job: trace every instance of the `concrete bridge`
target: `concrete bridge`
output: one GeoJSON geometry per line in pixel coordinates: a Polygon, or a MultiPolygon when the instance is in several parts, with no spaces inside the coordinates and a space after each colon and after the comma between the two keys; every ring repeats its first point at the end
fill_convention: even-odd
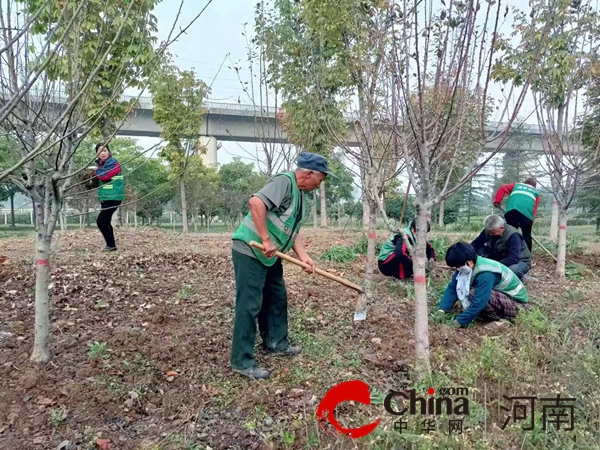
{"type": "MultiPolygon", "coordinates": [[[[216,153],[218,146],[218,141],[231,141],[255,143],[259,142],[274,143],[289,143],[276,118],[282,111],[272,107],[263,107],[245,104],[212,102],[202,104],[206,111],[200,133],[208,149],[207,160],[213,163],[217,162],[216,153]]],[[[153,120],[151,97],[141,97],[138,101],[140,107],[121,124],[119,134],[126,136],[158,137],[163,129],[153,120]]],[[[519,130],[512,135],[503,147],[502,151],[530,151],[539,153],[543,152],[542,143],[538,126],[522,125],[519,130]]],[[[499,138],[494,139],[498,134],[499,124],[493,123],[488,126],[489,142],[484,147],[490,151],[495,150],[499,142],[499,138]]],[[[359,144],[354,132],[354,122],[357,116],[347,115],[346,119],[348,123],[348,138],[347,145],[357,147],[359,144]]],[[[129,100],[133,97],[124,97],[123,100],[129,100]]]]}
{"type": "MultiPolygon", "coordinates": [[[[255,143],[261,142],[268,143],[285,143],[289,142],[277,119],[281,111],[271,107],[263,107],[245,104],[213,102],[209,101],[202,104],[205,110],[204,121],[199,132],[203,143],[207,148],[207,153],[204,158],[207,163],[217,164],[217,151],[220,146],[219,141],[231,141],[255,143]]],[[[122,101],[129,101],[135,99],[139,107],[132,112],[123,123],[118,125],[118,134],[123,136],[142,137],[159,137],[163,129],[153,120],[152,97],[123,96],[122,101]]],[[[501,151],[528,151],[542,153],[543,149],[538,126],[524,125],[518,131],[513,133],[501,151]]],[[[499,142],[497,130],[503,128],[497,124],[493,123],[488,126],[489,141],[484,148],[490,151],[495,150],[499,142]]],[[[354,122],[358,117],[351,115],[346,115],[348,126],[348,138],[347,145],[357,147],[359,144],[354,131],[354,122]]],[[[48,102],[54,105],[64,105],[64,96],[59,95],[48,102]]],[[[31,96],[35,98],[36,94],[32,92],[31,96]]]]}

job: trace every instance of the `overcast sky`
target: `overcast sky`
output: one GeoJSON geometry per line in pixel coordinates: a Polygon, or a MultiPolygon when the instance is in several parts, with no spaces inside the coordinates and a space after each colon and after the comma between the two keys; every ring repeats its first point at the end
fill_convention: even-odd
{"type": "MultiPolygon", "coordinates": [[[[231,68],[231,62],[238,63],[243,67],[247,66],[247,50],[246,37],[242,34],[246,28],[251,36],[254,22],[254,11],[257,1],[251,0],[213,0],[204,13],[179,40],[171,45],[170,50],[174,57],[175,63],[182,69],[193,69],[201,79],[211,86],[210,100],[216,101],[249,103],[235,72],[231,68]]],[[[158,36],[161,41],[166,39],[177,14],[180,3],[178,0],[163,0],[155,11],[159,29],[158,36]]],[[[236,155],[251,163],[248,152],[254,153],[255,144],[228,142],[222,142],[222,146],[218,153],[218,164],[230,163],[236,155]]],[[[177,28],[183,27],[206,6],[208,0],[186,0],[180,16],[177,28]]],[[[521,118],[532,118],[533,102],[528,99],[521,111],[521,118]]],[[[139,144],[147,148],[160,141],[152,138],[139,138],[139,144]]],[[[504,0],[503,5],[526,7],[525,0],[504,0]]],[[[249,79],[248,70],[244,68],[240,74],[244,81],[249,79]]],[[[510,32],[509,22],[501,30],[506,33],[510,32]]]]}

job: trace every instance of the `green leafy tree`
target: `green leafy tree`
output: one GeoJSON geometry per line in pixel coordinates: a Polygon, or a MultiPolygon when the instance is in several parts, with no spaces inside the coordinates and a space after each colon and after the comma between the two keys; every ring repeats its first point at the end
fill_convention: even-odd
{"type": "MultiPolygon", "coordinates": [[[[197,219],[201,217],[206,221],[207,231],[210,232],[210,225],[218,210],[221,205],[222,188],[220,175],[214,167],[206,166],[199,155],[191,156],[184,178],[185,188],[188,195],[188,206],[190,214],[195,218],[194,224],[197,228],[197,219]]],[[[175,201],[176,205],[180,197],[176,197],[175,201]]]]}
{"type": "Polygon", "coordinates": [[[69,18],[76,16],[79,3],[85,3],[85,14],[76,23],[73,31],[64,42],[64,52],[60,52],[47,67],[45,72],[51,79],[70,81],[64,86],[75,93],[86,81],[91,81],[86,91],[86,95],[79,104],[81,120],[95,122],[93,134],[108,142],[116,131],[116,124],[122,121],[137,105],[135,99],[121,102],[121,96],[126,88],[139,88],[145,86],[145,80],[154,68],[151,63],[155,55],[154,46],[156,42],[157,18],[151,13],[162,0],[140,0],[130,1],[116,0],[69,2],[48,2],[44,0],[17,0],[25,5],[29,13],[42,9],[33,29],[35,34],[45,34],[49,28],[54,28],[50,42],[57,42],[70,24],[67,20],[56,21],[63,15],[69,18]],[[74,53],[77,59],[77,73],[71,60],[74,53]],[[98,65],[100,55],[105,55],[102,64],[98,65]]]}
{"type": "Polygon", "coordinates": [[[258,174],[254,169],[254,165],[242,162],[240,158],[235,158],[233,162],[220,167],[219,171],[219,175],[221,179],[221,205],[220,209],[223,215],[229,222],[232,228],[248,211],[248,201],[251,196],[262,188],[267,183],[267,176],[264,174],[258,174]]]}
{"type": "Polygon", "coordinates": [[[35,338],[32,354],[33,362],[47,362],[50,357],[50,299],[48,288],[50,277],[50,249],[58,217],[63,208],[63,195],[76,180],[76,175],[86,168],[76,166],[76,154],[85,137],[101,128],[105,120],[113,120],[119,95],[98,97],[98,89],[121,89],[143,80],[143,76],[137,69],[144,64],[141,42],[152,44],[150,37],[155,29],[154,21],[146,12],[154,7],[155,2],[139,0],[121,0],[66,2],[49,2],[42,0],[20,0],[15,8],[0,9],[1,22],[13,25],[0,28],[0,45],[3,49],[3,66],[11,69],[3,72],[3,97],[10,100],[0,108],[0,126],[19,141],[19,151],[16,163],[0,173],[0,181],[7,179],[32,199],[36,231],[35,255],[36,267],[35,310],[35,338]],[[108,80],[101,80],[102,72],[111,74],[108,80]],[[134,77],[128,69],[136,71],[134,77]]]}
{"type": "MultiPolygon", "coordinates": [[[[0,172],[15,164],[17,162],[18,148],[18,143],[12,138],[0,136],[0,172]]],[[[15,223],[14,200],[15,196],[19,190],[16,185],[13,184],[8,181],[0,182],[0,202],[8,200],[10,204],[11,213],[10,216],[10,223],[11,227],[15,227],[15,223]]]]}
{"type": "Polygon", "coordinates": [[[202,102],[208,93],[208,87],[204,82],[196,78],[194,71],[182,71],[170,63],[170,57],[167,57],[164,63],[151,82],[150,87],[153,97],[153,108],[154,119],[163,129],[161,135],[167,142],[160,155],[169,162],[171,169],[171,176],[179,179],[179,186],[181,198],[180,202],[183,222],[183,232],[189,232],[188,216],[184,175],[191,154],[202,149],[199,140],[200,127],[203,120],[202,102]]]}
{"type": "MultiPolygon", "coordinates": [[[[307,7],[304,3],[287,0],[278,0],[271,7],[269,2],[262,2],[257,5],[256,24],[256,38],[264,48],[269,82],[283,98],[283,110],[282,124],[289,140],[301,150],[321,154],[329,159],[336,143],[335,136],[343,134],[346,126],[337,94],[340,88],[341,78],[345,75],[339,71],[339,66],[332,66],[330,62],[334,55],[319,36],[306,23],[306,13],[307,7]]],[[[325,181],[320,187],[321,227],[327,227],[327,200],[325,181]]],[[[316,191],[313,199],[317,201],[316,191]]]]}

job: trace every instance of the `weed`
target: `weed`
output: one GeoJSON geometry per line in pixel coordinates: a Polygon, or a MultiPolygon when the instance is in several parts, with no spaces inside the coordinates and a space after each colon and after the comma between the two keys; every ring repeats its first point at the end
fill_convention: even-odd
{"type": "Polygon", "coordinates": [[[58,428],[65,420],[67,418],[68,412],[65,407],[61,407],[63,408],[57,409],[54,408],[49,411],[50,418],[50,422],[53,428],[58,428]]]}
{"type": "Polygon", "coordinates": [[[322,260],[340,262],[340,263],[351,262],[356,259],[356,255],[354,251],[350,248],[345,246],[333,246],[328,249],[321,257],[322,260]]]}
{"type": "Polygon", "coordinates": [[[150,361],[146,360],[144,356],[140,353],[136,353],[135,357],[134,362],[137,367],[137,370],[140,372],[150,371],[154,369],[155,365],[150,361]]]}
{"type": "MultiPolygon", "coordinates": [[[[355,253],[365,255],[367,254],[368,246],[368,240],[366,236],[363,236],[356,244],[354,248],[353,249],[355,253]]],[[[380,253],[382,244],[378,242],[376,242],[375,247],[375,254],[379,254],[380,253]]]]}
{"type": "Polygon", "coordinates": [[[567,262],[565,269],[566,278],[571,281],[581,281],[585,280],[585,272],[588,270],[582,265],[577,263],[571,262],[567,262]]]}
{"type": "Polygon", "coordinates": [[[193,285],[189,285],[185,284],[178,290],[177,295],[177,303],[183,301],[188,300],[195,290],[193,285]]]}
{"type": "Polygon", "coordinates": [[[571,235],[568,239],[566,248],[568,253],[577,253],[581,252],[582,248],[580,242],[580,237],[575,235],[571,235]]]}
{"type": "Polygon", "coordinates": [[[448,236],[442,235],[438,235],[433,237],[430,241],[435,250],[438,261],[444,261],[445,259],[446,251],[451,244],[448,236]]]}
{"type": "Polygon", "coordinates": [[[529,311],[523,311],[517,316],[516,323],[522,326],[526,330],[536,335],[540,335],[545,334],[550,330],[550,323],[548,319],[540,310],[536,308],[529,311]]]}
{"type": "Polygon", "coordinates": [[[109,304],[104,300],[98,300],[96,303],[96,308],[99,309],[104,309],[108,308],[109,304]]]}
{"type": "Polygon", "coordinates": [[[506,378],[510,375],[510,371],[506,363],[509,357],[510,353],[505,347],[503,342],[501,343],[499,339],[484,338],[484,340],[479,350],[479,358],[484,372],[489,379],[497,381],[506,378]]]}
{"type": "Polygon", "coordinates": [[[96,358],[106,359],[110,356],[109,353],[110,351],[107,346],[107,342],[101,342],[95,341],[87,346],[89,347],[88,354],[88,358],[91,359],[98,359],[96,358]]]}
{"type": "Polygon", "coordinates": [[[295,440],[295,434],[293,433],[289,433],[288,431],[284,431],[282,437],[282,441],[286,444],[290,445],[294,444],[295,440]]]}
{"type": "Polygon", "coordinates": [[[583,300],[583,293],[580,291],[576,289],[569,289],[566,293],[565,297],[566,297],[568,301],[573,302],[579,302],[583,300]]]}

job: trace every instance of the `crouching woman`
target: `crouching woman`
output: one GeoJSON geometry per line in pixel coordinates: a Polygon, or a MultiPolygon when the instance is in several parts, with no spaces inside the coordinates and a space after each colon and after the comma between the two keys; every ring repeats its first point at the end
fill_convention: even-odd
{"type": "Polygon", "coordinates": [[[479,256],[471,245],[465,242],[458,242],[451,246],[446,253],[446,261],[447,265],[456,269],[451,281],[448,285],[438,307],[438,311],[435,315],[435,321],[439,323],[444,321],[446,313],[452,309],[458,299],[462,303],[463,311],[452,324],[455,328],[466,327],[475,319],[479,318],[485,321],[498,321],[502,319],[513,320],[522,309],[529,309],[529,298],[526,288],[515,274],[507,267],[496,261],[479,256]]]}

